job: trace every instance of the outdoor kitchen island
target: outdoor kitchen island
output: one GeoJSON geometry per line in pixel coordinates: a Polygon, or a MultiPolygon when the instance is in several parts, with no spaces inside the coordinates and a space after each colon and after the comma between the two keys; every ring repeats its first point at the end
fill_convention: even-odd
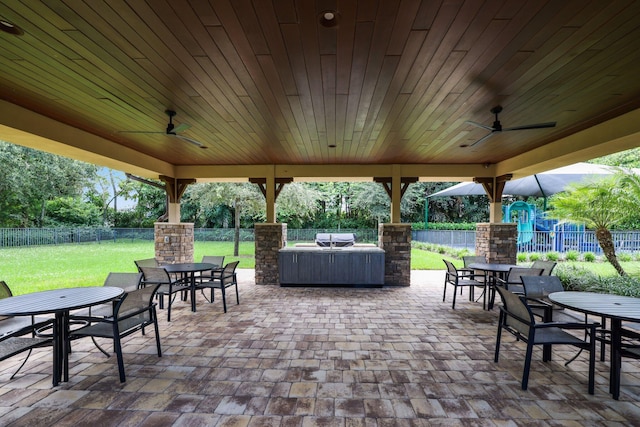
{"type": "Polygon", "coordinates": [[[362,286],[379,287],[384,285],[385,275],[385,254],[384,250],[373,245],[336,247],[306,246],[285,247],[279,251],[279,277],[281,286],[362,286]]]}

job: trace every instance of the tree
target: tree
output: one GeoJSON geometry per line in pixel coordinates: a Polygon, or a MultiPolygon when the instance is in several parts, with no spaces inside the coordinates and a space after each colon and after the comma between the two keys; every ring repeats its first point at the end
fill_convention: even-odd
{"type": "Polygon", "coordinates": [[[294,228],[301,228],[305,221],[312,219],[314,214],[318,210],[318,205],[321,195],[316,189],[304,183],[297,183],[293,182],[285,185],[279,195],[276,202],[276,210],[278,221],[286,223],[294,228]]]}
{"type": "Polygon", "coordinates": [[[7,227],[42,227],[45,223],[47,201],[68,197],[82,199],[84,189],[89,185],[91,179],[95,176],[97,168],[93,165],[44,152],[0,141],[0,225],[7,227]]]}
{"type": "Polygon", "coordinates": [[[551,210],[547,212],[547,217],[566,221],[577,224],[584,224],[588,227],[595,230],[597,240],[606,258],[621,276],[627,275],[616,257],[615,248],[610,229],[623,220],[626,214],[624,207],[625,203],[619,201],[626,198],[621,188],[619,176],[612,177],[594,182],[581,183],[570,185],[566,190],[551,197],[549,202],[551,210]]]}
{"type": "Polygon", "coordinates": [[[200,205],[200,209],[193,212],[196,215],[201,215],[208,210],[210,211],[220,204],[228,206],[234,212],[234,256],[238,256],[239,252],[239,242],[240,238],[239,233],[242,215],[250,216],[255,219],[261,216],[264,218],[264,211],[265,203],[264,198],[256,185],[247,183],[208,183],[202,184],[191,185],[185,193],[185,199],[198,200],[200,205]]]}

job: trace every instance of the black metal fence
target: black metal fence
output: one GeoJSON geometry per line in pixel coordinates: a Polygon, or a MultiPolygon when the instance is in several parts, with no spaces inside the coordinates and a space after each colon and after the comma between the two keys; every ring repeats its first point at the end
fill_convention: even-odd
{"type": "MultiPolygon", "coordinates": [[[[144,228],[0,228],[0,247],[10,247],[52,245],[85,243],[106,241],[139,240],[154,241],[154,229],[144,228]]],[[[601,255],[601,249],[593,231],[536,231],[534,232],[522,232],[518,239],[518,251],[532,253],[565,252],[574,251],[581,253],[590,252],[601,255]]],[[[475,250],[476,231],[446,230],[414,230],[411,235],[414,241],[423,242],[463,249],[475,250]]],[[[313,242],[317,233],[355,233],[357,243],[378,243],[378,229],[357,230],[349,229],[287,229],[287,242],[313,242]]],[[[640,252],[640,231],[613,231],[612,235],[616,251],[629,253],[640,252]]],[[[195,228],[194,233],[194,241],[234,241],[234,229],[195,228]]],[[[240,229],[240,241],[254,241],[254,229],[240,229]]]]}
{"type": "MultiPolygon", "coordinates": [[[[533,231],[531,232],[521,232],[518,238],[518,252],[535,253],[546,253],[553,252],[564,253],[572,251],[582,253],[591,252],[598,255],[602,253],[594,231],[533,231]]],[[[476,235],[475,231],[445,230],[419,230],[412,233],[412,240],[417,241],[462,249],[466,248],[474,252],[476,235]]],[[[640,231],[612,231],[612,236],[617,253],[629,253],[640,252],[640,231]]]]}
{"type": "MultiPolygon", "coordinates": [[[[98,242],[104,241],[141,240],[154,241],[154,229],[148,228],[4,228],[0,228],[0,247],[38,246],[98,242]]],[[[377,230],[313,229],[287,229],[287,242],[313,242],[317,233],[356,233],[356,242],[367,243],[377,243],[377,230]]],[[[221,229],[205,228],[195,228],[194,233],[194,241],[234,241],[234,229],[228,228],[221,229]]],[[[254,241],[254,229],[240,229],[240,241],[254,241]]]]}

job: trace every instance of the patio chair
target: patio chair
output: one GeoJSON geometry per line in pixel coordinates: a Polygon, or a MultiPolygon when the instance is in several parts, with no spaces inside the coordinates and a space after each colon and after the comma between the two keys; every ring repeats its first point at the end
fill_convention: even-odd
{"type": "MultiPolygon", "coordinates": [[[[93,306],[70,313],[70,324],[81,325],[87,325],[91,323],[98,322],[105,318],[113,317],[114,304],[110,302],[103,304],[93,306]]],[[[140,288],[143,275],[142,273],[118,272],[110,272],[102,285],[122,288],[127,292],[133,291],[140,288]]],[[[99,350],[109,358],[110,354],[100,346],[93,336],[92,341],[99,350]]]]}
{"type": "Polygon", "coordinates": [[[141,272],[140,268],[143,267],[157,267],[160,265],[159,264],[155,258],[150,258],[146,259],[134,260],[134,262],[139,271],[141,272]]]}
{"type": "Polygon", "coordinates": [[[163,285],[158,283],[127,292],[114,303],[113,316],[100,319],[99,321],[78,329],[70,333],[70,340],[86,337],[112,339],[117,359],[120,382],[126,381],[121,343],[121,339],[138,331],[144,332],[145,327],[154,325],[155,337],[158,357],[162,356],[156,309],[156,305],[152,300],[158,288],[163,285]]]}
{"type": "Polygon", "coordinates": [[[161,267],[149,267],[141,266],[140,269],[143,275],[142,286],[150,286],[160,284],[161,286],[157,288],[156,294],[159,299],[159,308],[164,309],[164,297],[166,294],[168,300],[167,307],[167,321],[170,321],[172,303],[175,299],[178,293],[187,290],[182,279],[173,279],[165,269],[161,267]]]}
{"type": "Polygon", "coordinates": [[[589,394],[594,394],[595,344],[594,335],[598,323],[565,322],[536,322],[535,317],[524,296],[516,294],[502,287],[496,287],[502,299],[498,324],[494,361],[498,363],[502,332],[505,330],[527,344],[521,386],[523,390],[527,390],[533,350],[534,345],[543,345],[543,362],[551,361],[551,346],[560,344],[571,345],[589,351],[589,359],[588,388],[589,394]],[[566,330],[588,331],[583,340],[572,334],[566,330]]]}
{"type": "MultiPolygon", "coordinates": [[[[204,263],[209,263],[214,265],[220,269],[216,270],[210,270],[201,272],[197,278],[200,283],[209,281],[220,278],[222,270],[221,268],[224,266],[224,256],[203,256],[201,262],[204,263]]],[[[213,299],[213,288],[211,291],[211,299],[213,299]]]]}
{"type": "Polygon", "coordinates": [[[509,271],[505,278],[496,278],[495,282],[497,286],[501,286],[515,293],[524,294],[524,289],[521,281],[522,276],[541,276],[544,270],[540,268],[512,267],[509,271]]]}
{"type": "Polygon", "coordinates": [[[609,391],[615,396],[619,396],[621,372],[621,363],[623,357],[636,360],[640,360],[640,331],[623,327],[621,330],[621,340],[622,338],[621,346],[618,350],[617,354],[618,360],[616,366],[618,367],[612,373],[613,377],[611,383],[614,389],[609,391]]]}
{"type": "Polygon", "coordinates": [[[542,274],[541,275],[545,276],[550,276],[553,270],[557,264],[557,262],[551,261],[535,260],[531,266],[531,268],[542,268],[543,270],[542,274]]]}
{"type": "MultiPolygon", "coordinates": [[[[462,269],[458,269],[458,271],[464,271],[469,272],[471,278],[477,280],[482,281],[486,281],[487,279],[486,273],[483,271],[470,269],[469,265],[473,263],[487,263],[485,256],[463,256],[462,258],[464,267],[462,269]]],[[[470,288],[469,297],[470,300],[474,300],[474,287],[470,288]]]]}
{"type": "Polygon", "coordinates": [[[227,312],[226,297],[225,289],[232,286],[235,286],[237,304],[239,304],[239,295],[236,272],[235,271],[239,262],[237,261],[226,264],[219,277],[214,277],[210,280],[196,284],[196,288],[201,289],[203,295],[208,302],[212,303],[214,300],[214,289],[220,289],[223,303],[223,309],[225,313],[227,312]],[[211,299],[207,298],[204,292],[208,287],[211,291],[211,299]]]}
{"type": "MultiPolygon", "coordinates": [[[[53,323],[53,319],[49,318],[36,318],[33,316],[0,316],[0,361],[10,358],[24,352],[28,352],[26,356],[20,365],[11,376],[10,380],[14,378],[27,362],[34,348],[44,347],[52,345],[52,338],[37,337],[35,333],[37,329],[42,328],[53,323]]],[[[13,296],[12,291],[4,281],[0,281],[0,299],[7,298],[13,296]]]]}
{"type": "Polygon", "coordinates": [[[483,308],[486,308],[486,289],[487,283],[484,281],[479,281],[472,278],[474,276],[472,272],[457,269],[451,262],[443,259],[447,269],[445,276],[444,287],[443,302],[445,301],[447,284],[453,285],[454,290],[453,294],[452,309],[455,309],[456,296],[458,288],[463,289],[461,288],[468,287],[469,289],[470,295],[472,295],[472,288],[478,287],[483,289],[483,308]]]}
{"type": "Polygon", "coordinates": [[[543,275],[539,276],[531,276],[523,275],[521,279],[523,287],[523,293],[534,313],[536,315],[545,321],[562,321],[567,322],[580,321],[582,315],[578,313],[570,313],[562,307],[556,305],[550,302],[547,297],[550,293],[559,292],[564,292],[564,288],[560,279],[556,276],[543,275]],[[535,309],[532,303],[536,305],[535,309]]]}

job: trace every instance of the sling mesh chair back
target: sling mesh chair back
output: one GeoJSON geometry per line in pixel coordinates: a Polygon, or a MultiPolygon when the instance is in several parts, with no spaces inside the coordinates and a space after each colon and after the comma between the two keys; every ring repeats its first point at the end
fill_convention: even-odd
{"type": "Polygon", "coordinates": [[[235,289],[237,304],[239,304],[239,295],[236,272],[239,261],[237,261],[226,264],[219,277],[215,277],[208,281],[204,281],[196,285],[196,287],[202,290],[203,295],[210,303],[214,301],[214,289],[220,289],[223,303],[223,309],[225,313],[227,312],[226,297],[226,288],[235,286],[235,289]],[[207,288],[211,290],[211,299],[206,298],[203,290],[207,288]]]}
{"type": "Polygon", "coordinates": [[[153,325],[158,357],[162,357],[160,339],[157,320],[156,305],[153,301],[154,295],[161,284],[153,284],[126,293],[114,303],[113,316],[104,318],[94,323],[71,332],[70,339],[75,339],[85,337],[91,337],[106,338],[112,340],[117,359],[120,382],[126,382],[122,350],[121,339],[138,331],[145,332],[144,328],[153,325]]]}
{"type": "Polygon", "coordinates": [[[160,283],[156,293],[159,299],[159,305],[160,309],[164,309],[164,296],[167,296],[167,321],[171,321],[171,306],[178,293],[187,289],[182,280],[180,279],[173,279],[163,267],[149,267],[141,266],[140,269],[143,275],[142,286],[152,286],[160,283]]]}
{"type": "Polygon", "coordinates": [[[159,264],[155,258],[150,258],[146,259],[134,260],[134,262],[139,271],[141,271],[141,267],[157,267],[160,265],[159,264]]]}
{"type": "MultiPolygon", "coordinates": [[[[208,281],[215,279],[219,279],[224,265],[224,256],[203,256],[201,262],[215,265],[217,269],[213,270],[209,270],[201,272],[197,278],[200,283],[208,281]]],[[[211,299],[213,299],[213,290],[211,290],[211,299]]]]}
{"type": "Polygon", "coordinates": [[[507,331],[516,337],[518,341],[523,341],[526,345],[525,357],[521,387],[523,391],[527,389],[534,345],[543,345],[543,361],[547,362],[551,360],[551,346],[563,344],[575,346],[589,352],[589,381],[588,388],[589,394],[594,394],[595,344],[594,336],[597,323],[568,322],[537,322],[524,296],[516,294],[502,287],[496,287],[502,299],[498,324],[494,361],[498,363],[502,332],[507,331]],[[567,330],[588,331],[583,340],[567,330]]]}
{"type": "MultiPolygon", "coordinates": [[[[470,269],[468,265],[475,263],[487,263],[485,256],[473,256],[463,256],[462,258],[464,267],[462,269],[458,269],[458,271],[465,271],[469,272],[471,276],[470,278],[473,279],[486,282],[488,277],[484,271],[470,269]]],[[[470,296],[470,300],[474,300],[474,287],[469,288],[470,296]]]]}
{"type": "Polygon", "coordinates": [[[512,267],[509,271],[507,275],[504,279],[496,278],[496,284],[505,288],[515,293],[524,294],[524,291],[521,278],[523,276],[540,276],[544,270],[540,268],[512,267]]]}
{"type": "Polygon", "coordinates": [[[541,275],[545,276],[550,276],[553,270],[557,264],[558,263],[553,261],[535,260],[531,266],[531,268],[542,268],[543,270],[542,274],[541,275]]]}
{"type": "Polygon", "coordinates": [[[473,278],[474,277],[473,273],[465,270],[459,270],[450,262],[443,259],[447,269],[445,276],[444,286],[443,301],[444,302],[446,298],[446,289],[448,284],[452,286],[454,290],[453,294],[452,309],[455,309],[455,305],[458,288],[462,291],[463,286],[470,288],[469,293],[471,300],[473,295],[472,288],[477,287],[482,288],[483,292],[483,308],[486,308],[486,288],[487,284],[484,280],[480,281],[473,278]]]}
{"type": "MultiPolygon", "coordinates": [[[[11,376],[10,379],[13,379],[26,363],[30,356],[33,349],[39,347],[52,346],[52,338],[42,338],[35,335],[36,330],[52,324],[52,319],[48,318],[36,318],[32,316],[0,316],[0,361],[10,358],[24,352],[28,352],[26,357],[11,376]]],[[[8,286],[4,281],[0,281],[0,299],[7,298],[13,296],[12,292],[8,286]]]]}

